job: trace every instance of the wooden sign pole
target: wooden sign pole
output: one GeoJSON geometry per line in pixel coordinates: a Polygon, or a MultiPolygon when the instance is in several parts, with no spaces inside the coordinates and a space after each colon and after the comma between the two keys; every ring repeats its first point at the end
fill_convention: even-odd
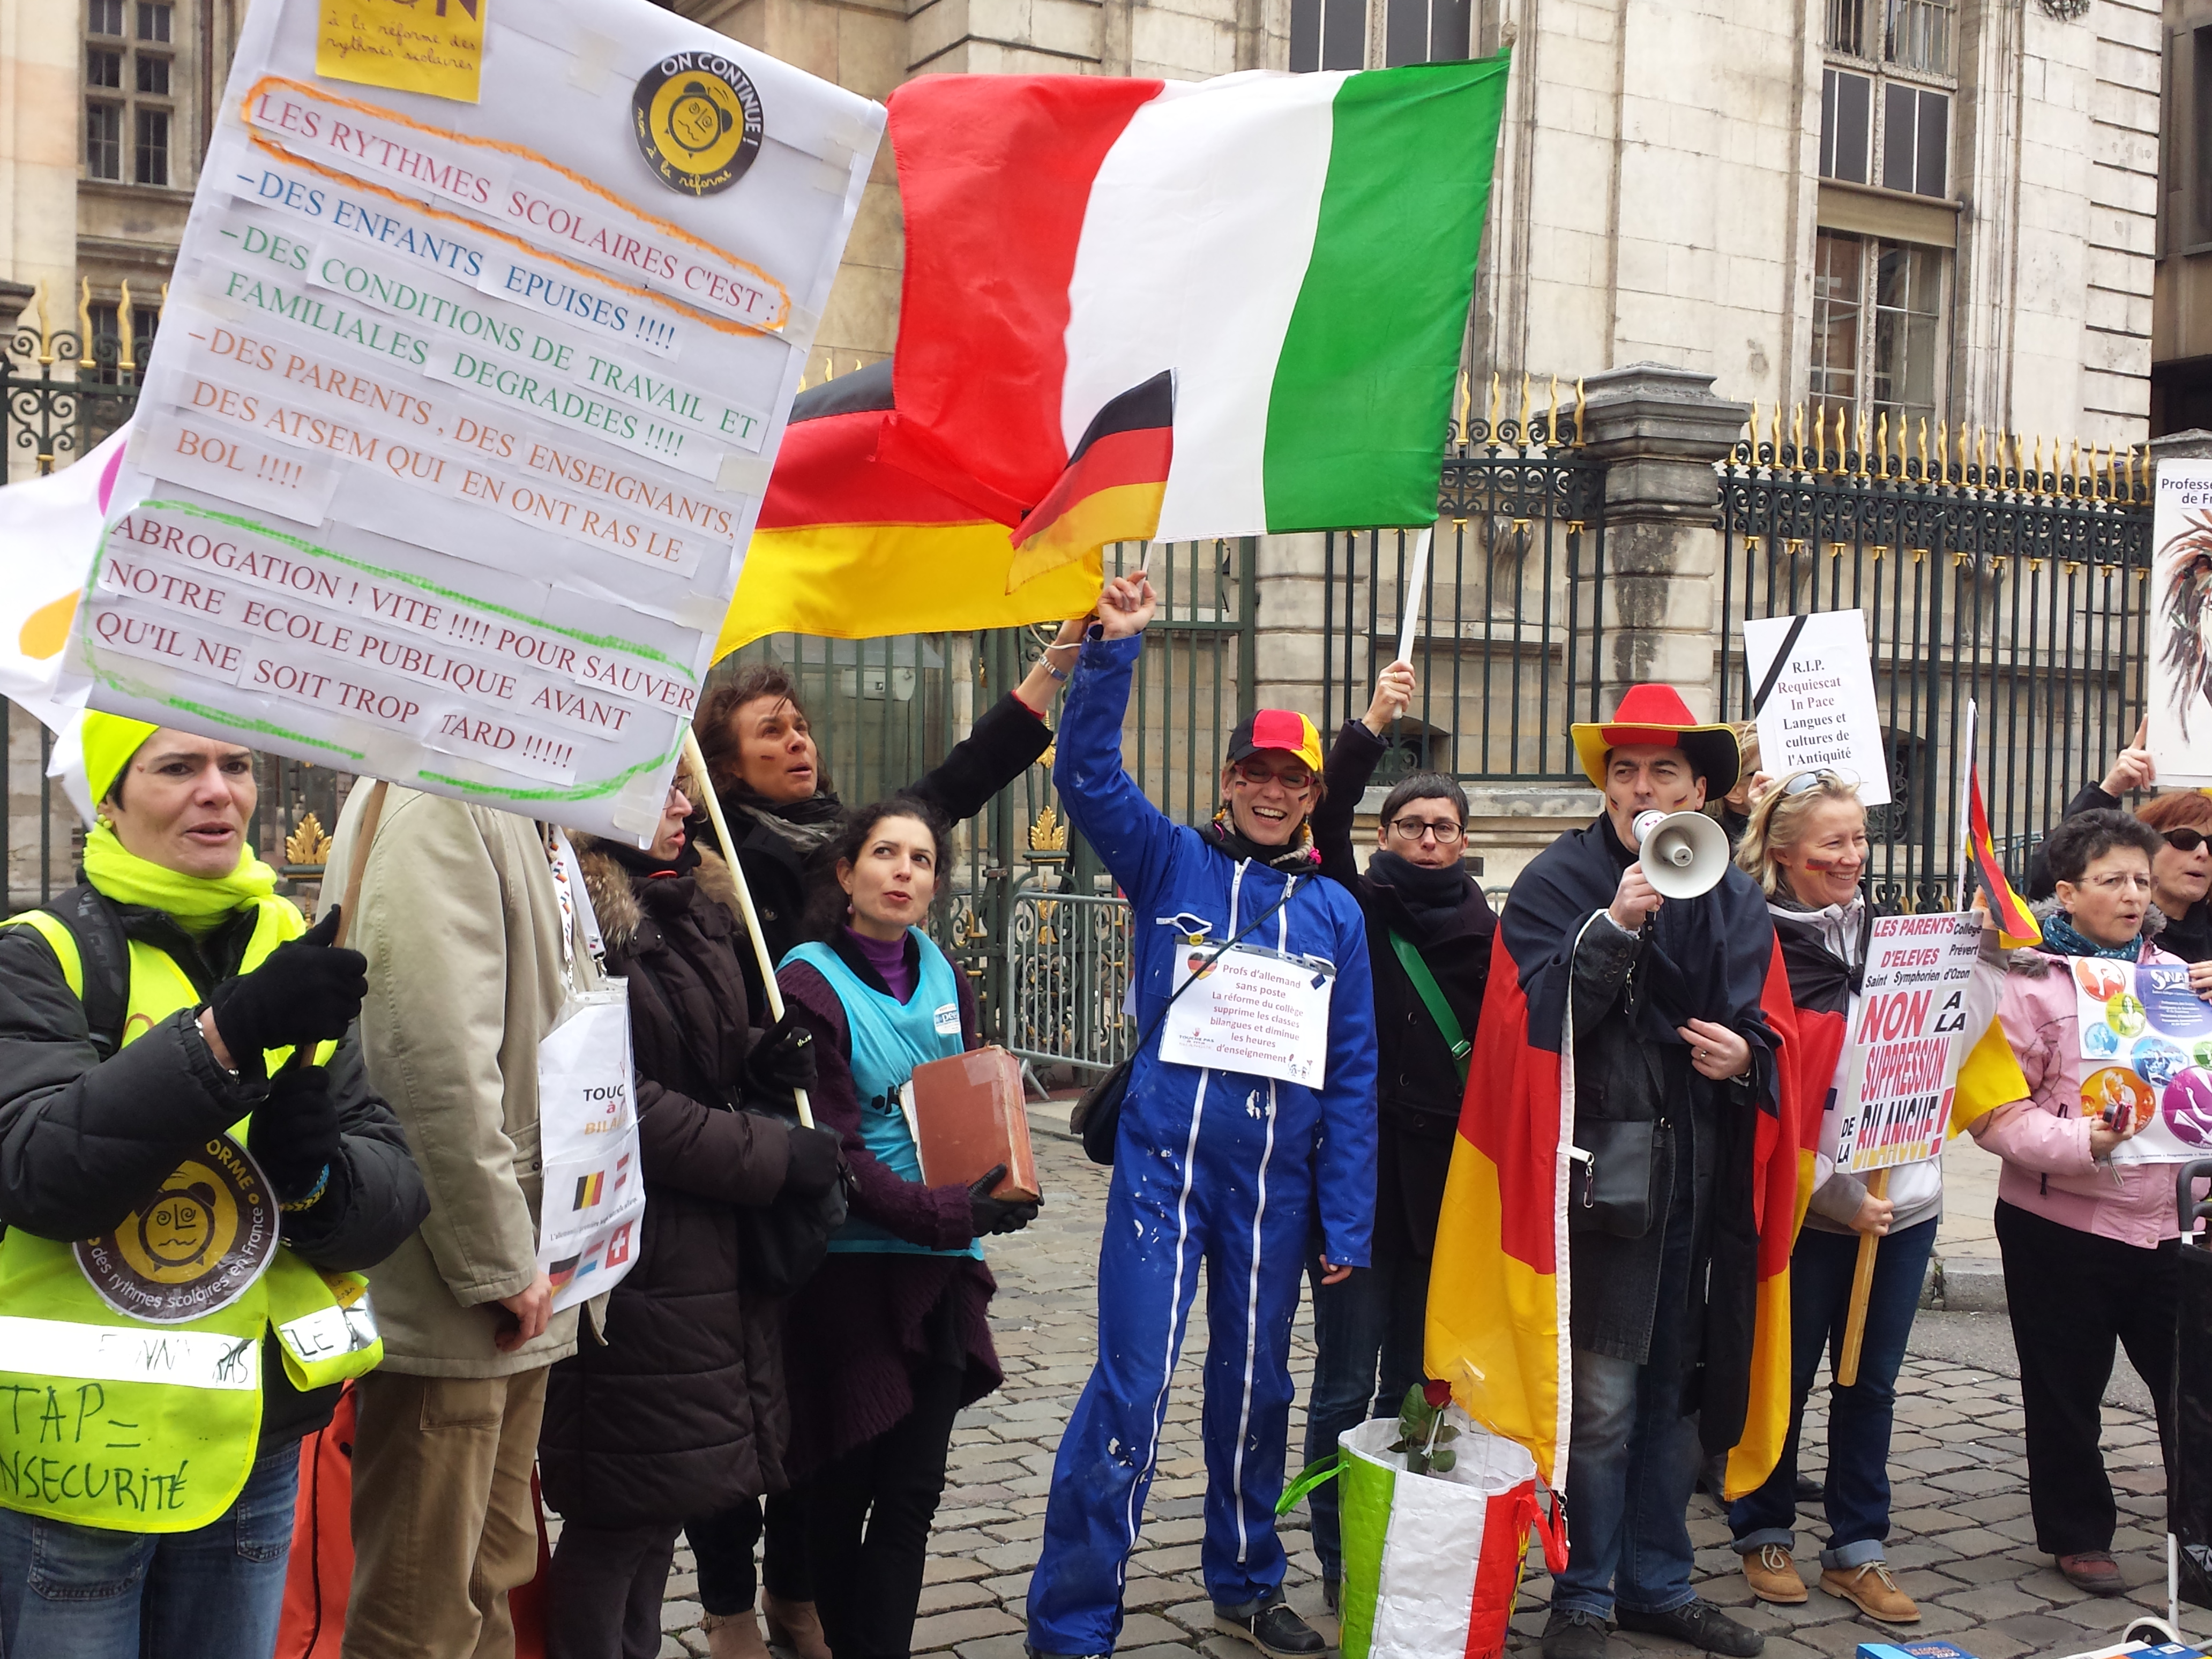
{"type": "MultiPolygon", "coordinates": [[[[1857,1378],[1874,1267],[1881,1236],[1869,1232],[1861,1234],[1842,1349],[1833,1369],[1838,1385],[1850,1388],[1857,1378]]],[[[1868,1182],[1869,1195],[1876,1199],[1885,1198],[1888,1169],[1874,1170],[1868,1182]]]]}

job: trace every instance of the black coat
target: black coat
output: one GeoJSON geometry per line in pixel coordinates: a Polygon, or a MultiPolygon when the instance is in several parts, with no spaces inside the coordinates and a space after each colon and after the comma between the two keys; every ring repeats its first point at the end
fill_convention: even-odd
{"type": "Polygon", "coordinates": [[[634,1265],[610,1295],[603,1342],[582,1334],[576,1354],[552,1367],[539,1445],[541,1477],[548,1503],[563,1516],[607,1528],[678,1522],[782,1487],[790,1414],[783,1385],[781,1303],[740,1291],[736,1206],[768,1204],[783,1184],[790,1142],[777,1120],[738,1109],[752,1033],[740,965],[746,947],[726,864],[710,853],[694,875],[633,878],[606,850],[580,836],[580,860],[607,946],[609,971],[629,981],[646,1207],[634,1265]]]}
{"type": "Polygon", "coordinates": [[[1465,893],[1457,909],[1438,921],[1417,916],[1392,885],[1358,869],[1352,844],[1351,826],[1364,790],[1389,745],[1358,720],[1352,720],[1339,733],[1328,760],[1324,802],[1312,815],[1311,829],[1324,873],[1353,891],[1365,919],[1373,986],[1380,1125],[1376,1238],[1380,1248],[1402,1240],[1416,1256],[1431,1255],[1464,1091],[1457,1061],[1391,945],[1394,929],[1415,945],[1471,1042],[1478,1027],[1497,921],[1479,884],[1462,874],[1465,893]]]}
{"type": "MultiPolygon", "coordinates": [[[[2212,899],[2199,899],[2178,918],[2169,916],[2156,941],[2160,948],[2191,963],[2212,959],[2212,899]]],[[[2126,811],[2124,803],[2094,782],[2082,788],[2068,805],[2062,817],[2068,818],[2096,810],[2126,811]]],[[[2042,846],[2039,845],[2031,860],[2026,896],[2032,902],[2052,897],[2056,883],[2050,872],[2042,846]]]]}
{"type": "MultiPolygon", "coordinates": [[[[50,945],[29,925],[0,928],[0,1224],[52,1240],[78,1240],[107,1231],[149,1200],[185,1157],[248,1116],[264,1097],[267,1085],[234,1079],[216,1063],[195,1026],[197,1009],[173,1013],[103,1060],[91,1038],[84,1003],[70,990],[50,945]]],[[[325,1195],[307,1210],[283,1214],[283,1239],[306,1262],[330,1271],[366,1271],[388,1257],[428,1216],[428,1199],[394,1113],[366,1079],[356,1028],[342,1041],[328,1067],[343,1134],[325,1195]]],[[[181,967],[204,999],[218,981],[234,976],[254,927],[251,911],[196,942],[163,912],[109,902],[125,937],[157,946],[181,967]]],[[[262,1449],[273,1449],[325,1425],[336,1404],[337,1386],[301,1392],[291,1386],[272,1332],[264,1341],[262,1449]]]]}
{"type": "MultiPolygon", "coordinates": [[[[930,802],[955,824],[973,816],[1044,754],[1053,738],[1042,719],[1009,692],[975,721],[969,737],[953,747],[942,763],[908,786],[908,791],[930,802]]],[[[772,963],[781,963],[783,956],[809,937],[804,921],[813,856],[761,822],[754,808],[726,790],[720,798],[772,963]]],[[[766,1008],[767,1003],[757,960],[749,946],[742,953],[745,988],[752,1006],[766,1008]]]]}

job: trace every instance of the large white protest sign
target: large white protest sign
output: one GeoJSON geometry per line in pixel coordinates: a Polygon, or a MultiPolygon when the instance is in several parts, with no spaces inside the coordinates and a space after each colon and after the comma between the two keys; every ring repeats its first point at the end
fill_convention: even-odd
{"type": "Polygon", "coordinates": [[[2082,1064],[2081,1115],[2118,1125],[2131,1119],[2135,1133],[2112,1153],[2116,1163],[2186,1161],[2212,1155],[2212,1010],[2190,987],[2187,966],[2178,963],[2159,964],[2076,957],[2067,963],[2075,983],[2079,1053],[2082,1064]]]}
{"type": "Polygon", "coordinates": [[[2166,460],[2157,464],[2154,505],[2150,614],[2146,640],[2148,741],[2160,786],[2212,786],[2212,460],[2166,460]]]}
{"type": "Polygon", "coordinates": [[[1746,664],[1758,726],[1762,769],[1776,778],[1799,769],[1829,769],[1858,783],[1860,801],[1871,807],[1890,802],[1887,757],[1876,703],[1863,611],[1851,610],[1747,620],[1743,624],[1746,664]]]}
{"type": "Polygon", "coordinates": [[[881,108],[641,0],[489,0],[404,27],[372,27],[374,7],[264,0],[251,10],[214,131],[129,450],[69,654],[96,706],[603,833],[636,836],[656,819],[884,123],[881,108]]]}
{"type": "Polygon", "coordinates": [[[1982,918],[1974,912],[1876,917],[1873,921],[1861,994],[1853,1008],[1849,1071],[1838,1103],[1837,1167],[1856,1173],[1917,1162],[1940,1156],[1948,1133],[1958,1073],[1970,1043],[1967,997],[1981,944],[1982,918]]]}

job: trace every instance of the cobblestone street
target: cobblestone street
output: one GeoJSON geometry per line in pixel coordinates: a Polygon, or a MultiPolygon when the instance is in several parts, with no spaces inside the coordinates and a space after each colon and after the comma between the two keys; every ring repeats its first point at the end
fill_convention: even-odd
{"type": "MultiPolygon", "coordinates": [[[[1956,1351],[1942,1323],[1975,1316],[1924,1313],[1901,1382],[1891,1469],[1897,1487],[1888,1560],[1923,1613],[1920,1625],[1888,1639],[1947,1638],[1982,1659],[2068,1654],[2115,1640],[2133,1609],[2164,1612],[2163,1483],[2154,1425],[2146,1413],[2106,1401],[2104,1438],[2124,1514],[2114,1551],[2133,1593],[2126,1601],[2097,1601],[2073,1589],[2032,1544],[2017,1382],[1933,1354],[1956,1351]]],[[[1020,1659],[1024,1592],[1037,1549],[1054,1444],[1092,1358],[1096,1248],[1108,1173],[1039,1123],[1039,1159],[1049,1196],[1042,1218],[1024,1232],[988,1246],[1000,1289],[992,1311],[1006,1387],[965,1413],[954,1437],[951,1477],[939,1517],[914,1652],[980,1659],[1020,1659]]],[[[1178,1372],[1164,1451],[1129,1581],[1121,1655],[1135,1659],[1203,1654],[1229,1659],[1256,1650],[1214,1632],[1198,1569],[1204,1476],[1199,1439],[1199,1372],[1206,1334],[1200,1316],[1178,1372]]],[[[1802,1607],[1756,1605],[1738,1569],[1717,1505],[1701,1495],[1692,1508],[1701,1593],[1768,1632],[1765,1659],[1849,1659],[1859,1641],[1885,1639],[1882,1629],[1815,1588],[1802,1607]]],[[[707,1653],[688,1552],[679,1553],[664,1614],[664,1656],[707,1653]]],[[[1285,1518],[1291,1603],[1330,1634],[1302,1511],[1285,1518]]],[[[1540,1553],[1532,1553],[1510,1645],[1533,1654],[1548,1602],[1540,1553]]],[[[1815,1504],[1801,1511],[1798,1554],[1811,1582],[1824,1529],[1815,1504]]],[[[1825,1434],[1825,1391],[1816,1389],[1806,1430],[1808,1473],[1819,1474],[1825,1434]]],[[[1293,1358],[1302,1401],[1312,1356],[1309,1323],[1302,1310],[1293,1358]]],[[[1689,1650],[1661,1638],[1615,1634],[1614,1653],[1689,1650]]],[[[1291,1468],[1302,1462],[1303,1411],[1293,1410],[1291,1468]]]]}

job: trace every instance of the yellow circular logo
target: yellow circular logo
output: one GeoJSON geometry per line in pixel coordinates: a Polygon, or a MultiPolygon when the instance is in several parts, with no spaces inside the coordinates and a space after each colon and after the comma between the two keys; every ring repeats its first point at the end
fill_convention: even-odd
{"type": "Polygon", "coordinates": [[[663,58],[640,78],[632,94],[635,136],[641,154],[667,186],[700,198],[726,190],[743,177],[758,154],[763,131],[760,100],[750,81],[736,64],[716,53],[685,52],[663,58]]]}
{"type": "Polygon", "coordinates": [[[75,1257],[88,1282],[109,1306],[131,1317],[155,1323],[180,1323],[202,1317],[233,1303],[258,1279],[274,1255],[278,1238],[278,1208],[260,1171],[242,1146],[222,1135],[179,1164],[148,1202],[107,1234],[76,1243],[75,1257]]]}

